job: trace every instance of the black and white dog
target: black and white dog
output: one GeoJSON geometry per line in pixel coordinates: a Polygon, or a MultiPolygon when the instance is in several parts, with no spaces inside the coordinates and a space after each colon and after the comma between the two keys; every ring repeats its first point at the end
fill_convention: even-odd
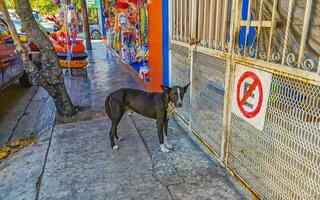
{"type": "Polygon", "coordinates": [[[181,107],[183,103],[183,99],[186,92],[190,84],[190,83],[183,87],[177,86],[172,87],[172,88],[162,85],[163,92],[159,93],[155,92],[151,93],[136,89],[124,88],[117,90],[111,94],[106,98],[105,105],[105,109],[108,116],[112,122],[112,126],[110,131],[110,135],[111,147],[115,150],[119,148],[115,143],[114,140],[120,141],[122,138],[117,136],[117,127],[122,117],[126,110],[131,110],[140,114],[146,117],[152,118],[157,120],[158,135],[160,144],[160,147],[162,151],[167,153],[173,147],[167,143],[167,137],[168,121],[171,114],[172,114],[176,107],[181,107]]]}

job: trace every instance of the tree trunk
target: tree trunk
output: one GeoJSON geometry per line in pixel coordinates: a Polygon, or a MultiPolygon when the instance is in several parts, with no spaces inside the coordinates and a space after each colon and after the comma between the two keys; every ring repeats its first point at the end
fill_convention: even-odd
{"type": "Polygon", "coordinates": [[[35,67],[33,72],[32,70],[30,74],[39,85],[44,88],[53,99],[55,103],[57,110],[58,114],[64,116],[68,117],[74,114],[76,110],[75,109],[66,90],[64,82],[64,77],[61,70],[59,61],[53,45],[48,37],[39,27],[38,23],[35,21],[29,1],[30,0],[14,0],[15,2],[17,14],[19,15],[22,23],[22,27],[31,39],[39,48],[41,52],[42,56],[42,62],[41,67],[35,67]]]}
{"type": "Polygon", "coordinates": [[[86,47],[88,50],[92,50],[91,38],[90,34],[89,23],[88,15],[87,11],[86,0],[80,0],[81,2],[81,11],[83,24],[83,28],[85,35],[86,47]]]}

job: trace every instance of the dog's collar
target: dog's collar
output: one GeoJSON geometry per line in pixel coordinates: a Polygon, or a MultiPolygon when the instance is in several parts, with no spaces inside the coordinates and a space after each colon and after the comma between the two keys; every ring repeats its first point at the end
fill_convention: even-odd
{"type": "Polygon", "coordinates": [[[172,103],[173,105],[175,104],[171,102],[173,101],[170,100],[170,97],[168,93],[165,93],[165,105],[169,106],[167,105],[170,103],[172,103]]]}
{"type": "Polygon", "coordinates": [[[176,108],[177,107],[173,104],[175,103],[170,102],[169,101],[167,110],[168,114],[171,114],[176,108]]]}

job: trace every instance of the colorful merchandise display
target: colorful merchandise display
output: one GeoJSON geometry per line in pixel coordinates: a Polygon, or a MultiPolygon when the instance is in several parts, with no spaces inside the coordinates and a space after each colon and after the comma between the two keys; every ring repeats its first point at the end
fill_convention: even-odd
{"type": "Polygon", "coordinates": [[[138,65],[137,71],[140,77],[148,81],[149,68],[148,63],[148,21],[147,2],[144,0],[106,0],[102,2],[105,10],[104,15],[106,18],[107,42],[109,46],[117,57],[120,58],[123,63],[134,65],[138,65]]]}
{"type": "MultiPolygon", "coordinates": [[[[88,64],[89,63],[85,60],[71,60],[70,63],[72,69],[80,69],[85,68],[88,64]]],[[[68,68],[69,66],[69,64],[67,60],[59,60],[60,64],[61,67],[64,68],[68,68]]]]}
{"type": "Polygon", "coordinates": [[[66,60],[68,59],[68,47],[72,48],[72,52],[70,52],[71,60],[85,60],[88,56],[86,52],[85,51],[85,47],[83,43],[85,41],[82,39],[78,39],[73,36],[72,35],[70,40],[68,40],[68,45],[67,43],[66,34],[62,31],[58,31],[57,33],[53,34],[51,38],[50,39],[55,48],[55,52],[56,51],[59,58],[59,59],[66,60]]]}
{"type": "Polygon", "coordinates": [[[61,0],[53,2],[60,5],[59,15],[62,22],[62,26],[61,30],[53,34],[50,38],[51,41],[54,46],[56,51],[62,68],[74,69],[85,68],[88,63],[86,59],[88,56],[86,52],[84,44],[83,45],[84,40],[76,37],[79,31],[79,23],[76,11],[73,4],[68,1],[61,0]]]}

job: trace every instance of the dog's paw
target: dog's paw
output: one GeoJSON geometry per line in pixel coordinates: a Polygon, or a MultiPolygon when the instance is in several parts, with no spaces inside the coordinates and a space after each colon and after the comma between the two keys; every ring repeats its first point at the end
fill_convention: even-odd
{"type": "Polygon", "coordinates": [[[171,150],[167,149],[163,144],[161,146],[160,144],[161,151],[165,153],[167,153],[171,150]]]}
{"type": "Polygon", "coordinates": [[[165,144],[165,147],[168,149],[172,150],[173,148],[173,146],[169,144],[165,144]]]}
{"type": "Polygon", "coordinates": [[[123,137],[118,137],[118,140],[117,138],[115,139],[118,143],[119,142],[123,140],[123,137]]]}
{"type": "Polygon", "coordinates": [[[112,149],[114,150],[118,150],[119,148],[119,146],[115,145],[114,145],[112,149]]]}

